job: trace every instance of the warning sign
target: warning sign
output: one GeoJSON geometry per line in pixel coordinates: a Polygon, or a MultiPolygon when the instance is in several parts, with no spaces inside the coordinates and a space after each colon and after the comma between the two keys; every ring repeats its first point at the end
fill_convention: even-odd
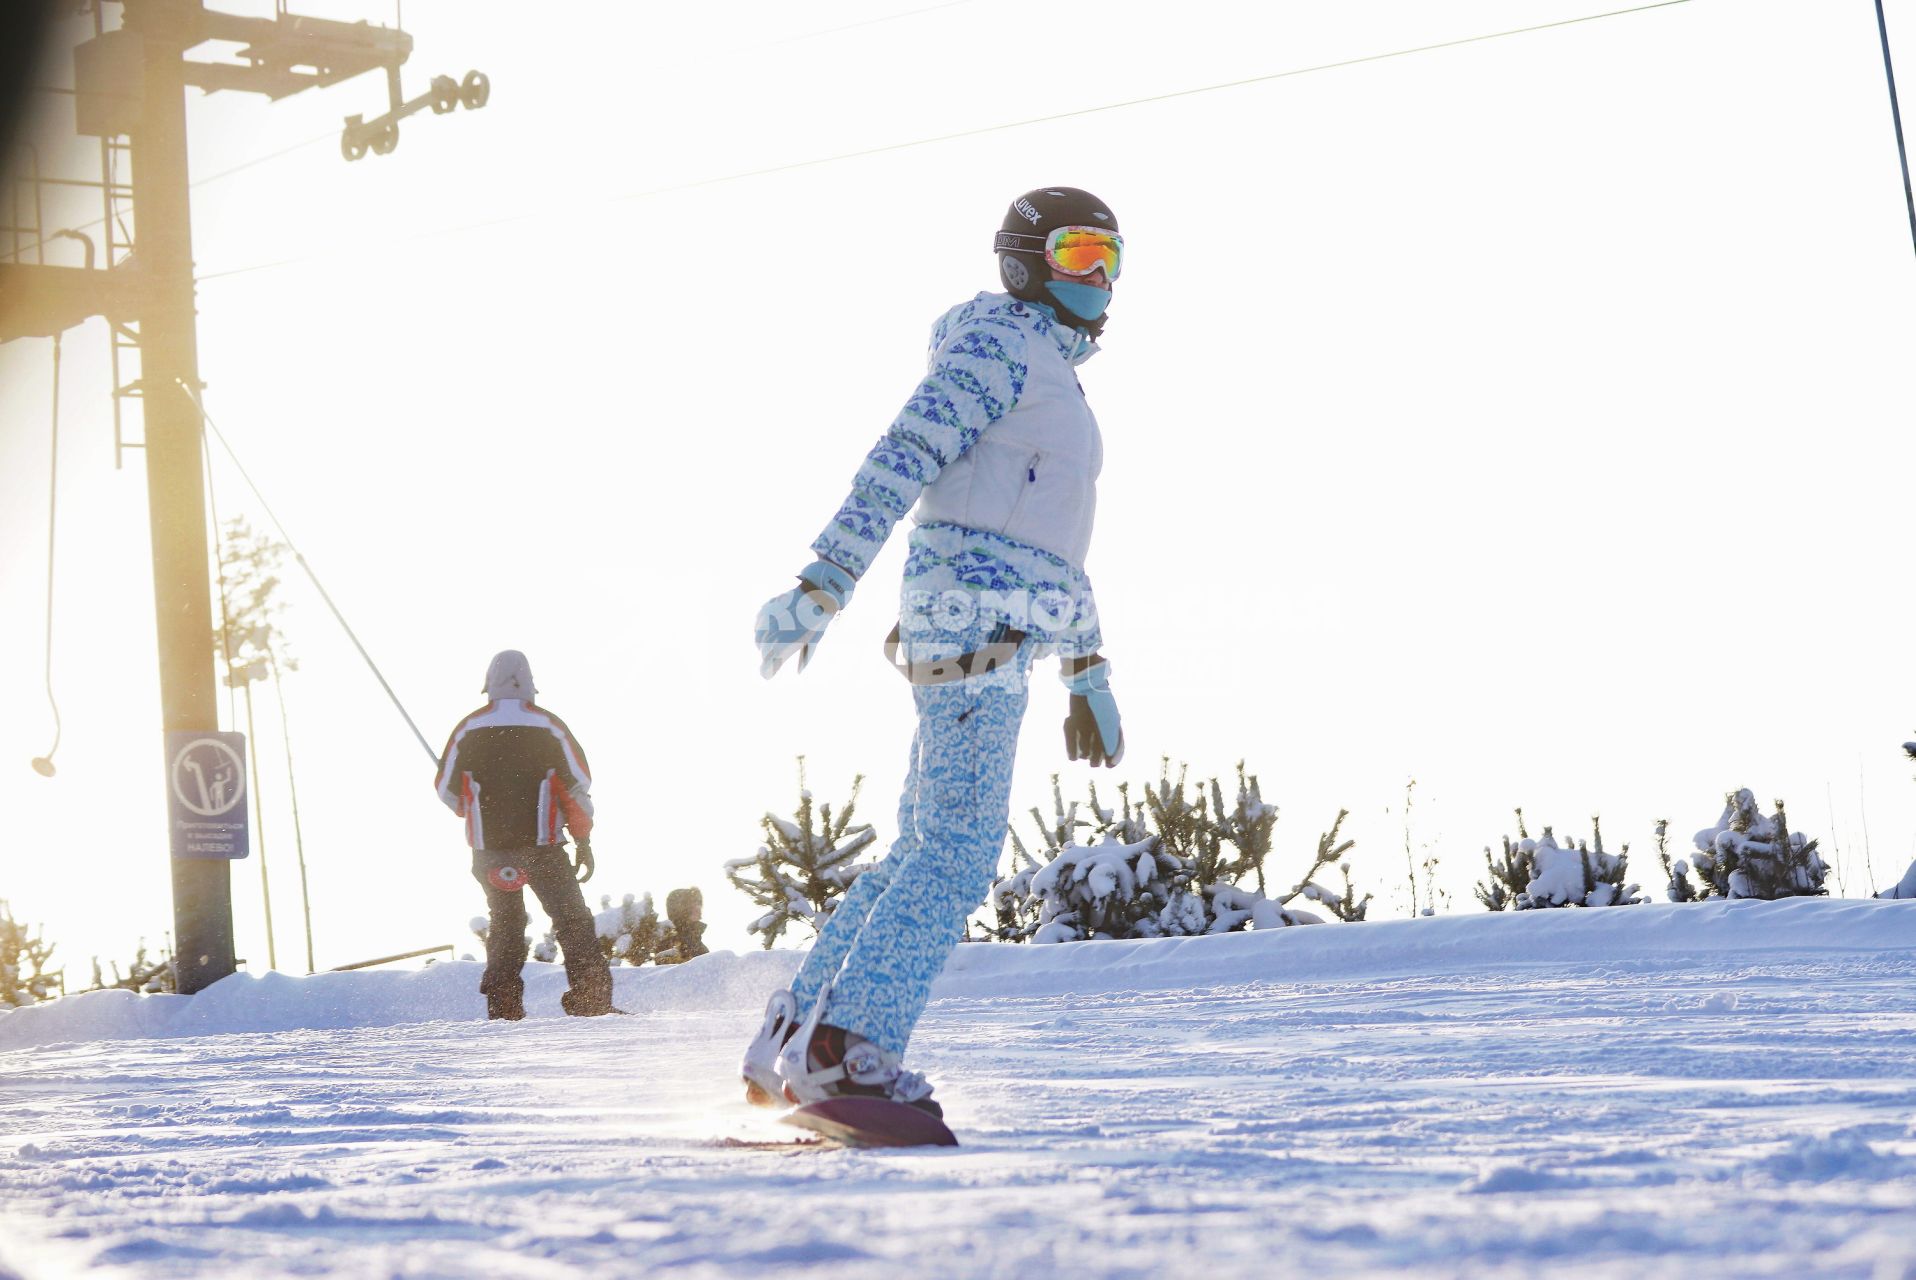
{"type": "Polygon", "coordinates": [[[167,733],[169,824],[172,854],[174,858],[236,860],[248,857],[248,804],[246,791],[245,737],[239,733],[176,731],[167,733]]]}

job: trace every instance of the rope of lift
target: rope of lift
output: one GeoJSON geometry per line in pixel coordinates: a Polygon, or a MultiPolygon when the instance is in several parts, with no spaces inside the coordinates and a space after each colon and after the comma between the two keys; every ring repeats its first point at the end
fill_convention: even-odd
{"type": "Polygon", "coordinates": [[[303,570],[425,752],[437,768],[440,762],[438,753],[432,749],[401,701],[275,513],[266,498],[245,468],[230,443],[207,412],[200,395],[176,377],[173,382],[192,402],[204,426],[220,444],[303,570]]]}
{"type": "Polygon", "coordinates": [[[45,617],[45,689],[55,728],[53,743],[46,754],[31,761],[33,769],[42,776],[52,778],[56,772],[53,760],[63,731],[52,679],[55,550],[59,411],[59,387],[61,356],[61,335],[57,333],[53,337],[53,361],[48,534],[47,599],[45,617]]]}

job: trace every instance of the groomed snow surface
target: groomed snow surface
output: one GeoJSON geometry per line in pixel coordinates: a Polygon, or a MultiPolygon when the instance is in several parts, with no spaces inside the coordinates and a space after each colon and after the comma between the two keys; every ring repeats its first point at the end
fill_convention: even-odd
{"type": "Polygon", "coordinates": [[[233,978],[194,998],[91,994],[0,1015],[0,1277],[635,1277],[1203,1277],[1413,1273],[1420,1276],[1916,1276],[1916,902],[1801,899],[1457,916],[1174,940],[959,948],[912,1045],[964,1145],[954,1150],[863,1152],[791,1144],[801,1135],[743,1104],[734,1069],[769,989],[790,977],[794,953],[714,954],[677,968],[616,971],[626,1019],[563,1019],[557,968],[533,965],[526,1023],[486,1024],[471,962],[403,972],[233,978]]]}

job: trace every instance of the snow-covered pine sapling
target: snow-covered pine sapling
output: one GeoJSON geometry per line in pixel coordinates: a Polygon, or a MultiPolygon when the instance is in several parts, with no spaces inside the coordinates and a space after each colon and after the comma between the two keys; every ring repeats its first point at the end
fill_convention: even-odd
{"type": "MultiPolygon", "coordinates": [[[[1076,834],[1080,829],[1097,830],[1100,824],[1078,817],[1078,803],[1074,801],[1067,804],[1062,797],[1060,775],[1051,775],[1052,794],[1054,805],[1052,818],[1048,822],[1037,807],[1033,806],[1030,812],[1038,831],[1046,862],[1056,856],[1061,849],[1077,842],[1076,834]]],[[[1097,812],[1094,792],[1093,797],[1093,811],[1097,812]]]]}
{"type": "Polygon", "coordinates": [[[1207,922],[1202,896],[1187,894],[1184,901],[1158,877],[1164,867],[1154,852],[1155,836],[1132,846],[1107,839],[1092,845],[1068,845],[1029,878],[1029,893],[1039,901],[1038,926],[1030,940],[1040,942],[1159,936],[1166,933],[1202,933],[1207,922]]]}
{"type": "Polygon", "coordinates": [[[650,892],[640,895],[626,894],[615,907],[609,894],[601,896],[601,910],[594,915],[595,933],[602,953],[610,963],[637,967],[652,959],[662,945],[664,931],[654,905],[650,892]]]}
{"type": "Polygon", "coordinates": [[[1413,918],[1425,913],[1420,910],[1418,895],[1417,870],[1412,848],[1411,819],[1414,803],[1414,789],[1417,781],[1413,778],[1407,781],[1405,795],[1403,833],[1410,899],[1410,913],[1413,918]]]}
{"type": "MultiPolygon", "coordinates": [[[[1502,860],[1484,850],[1491,878],[1475,887],[1478,900],[1491,910],[1634,905],[1644,901],[1635,884],[1626,883],[1628,845],[1613,855],[1603,849],[1599,817],[1593,817],[1593,841],[1559,845],[1552,827],[1546,826],[1541,837],[1533,840],[1524,834],[1515,842],[1504,836],[1502,860]]],[[[1524,829],[1518,809],[1520,832],[1524,829]]]]}
{"type": "Polygon", "coordinates": [[[1338,864],[1344,880],[1344,892],[1336,901],[1324,903],[1338,919],[1347,923],[1361,922],[1366,919],[1368,906],[1374,896],[1367,891],[1360,901],[1356,896],[1350,872],[1350,864],[1347,860],[1338,864]]]}
{"type": "Polygon", "coordinates": [[[1576,864],[1565,866],[1558,885],[1547,882],[1551,872],[1550,859],[1540,855],[1537,860],[1539,877],[1545,882],[1531,886],[1533,905],[1579,905],[1592,907],[1634,905],[1646,902],[1635,883],[1626,883],[1629,845],[1625,843],[1614,856],[1603,849],[1599,815],[1592,815],[1593,836],[1589,845],[1578,840],[1576,864]]]}
{"type": "Polygon", "coordinates": [[[647,963],[676,964],[706,953],[709,949],[703,944],[702,895],[697,888],[672,890],[667,896],[667,921],[660,921],[651,893],[624,895],[616,906],[609,895],[601,895],[601,908],[594,916],[595,931],[602,953],[611,964],[636,967],[647,963]]]}
{"type": "Polygon", "coordinates": [[[1689,880],[1689,864],[1681,859],[1673,860],[1668,849],[1668,819],[1659,819],[1654,827],[1659,859],[1668,880],[1666,892],[1670,901],[1679,903],[1697,900],[1698,893],[1689,880]]]}
{"type": "Polygon", "coordinates": [[[120,989],[148,994],[173,993],[178,989],[172,955],[164,951],[157,959],[149,955],[146,939],[140,938],[135,953],[124,974],[116,961],[112,963],[113,981],[106,981],[97,956],[93,961],[93,981],[89,990],[120,989]]]}
{"type": "Polygon", "coordinates": [[[8,902],[0,899],[0,1005],[15,1007],[40,1003],[60,996],[65,992],[63,971],[47,968],[56,946],[45,941],[39,926],[29,929],[14,919],[8,902]]]}
{"type": "Polygon", "coordinates": [[[1510,906],[1534,878],[1533,843],[1529,838],[1520,807],[1514,810],[1519,835],[1515,843],[1507,836],[1502,837],[1503,852],[1500,859],[1486,845],[1484,852],[1489,876],[1488,880],[1479,882],[1475,891],[1478,899],[1489,911],[1501,911],[1510,906]]]}
{"type": "MultiPolygon", "coordinates": [[[[1118,786],[1119,796],[1126,810],[1122,819],[1098,804],[1098,788],[1089,789],[1091,818],[1080,818],[1076,800],[1066,804],[1058,774],[1052,774],[1052,815],[1048,819],[1036,805],[1031,806],[1031,823],[1038,830],[1037,854],[1027,847],[1013,824],[1005,824],[1012,841],[1012,873],[991,885],[991,905],[997,923],[981,927],[986,938],[1006,943],[1024,943],[1051,925],[1043,941],[1060,941],[1062,935],[1085,937],[1079,930],[1079,911],[1062,899],[1056,877],[1045,882],[1053,886],[1051,893],[1035,893],[1030,883],[1067,849],[1077,849],[1078,832],[1109,832],[1114,825],[1133,822],[1128,788],[1118,786]]],[[[1098,910],[1100,918],[1110,912],[1098,910]]]]}
{"type": "Polygon", "coordinates": [[[973,922],[983,939],[1010,942],[1026,941],[1039,928],[1041,901],[1030,893],[1030,880],[1044,865],[1033,857],[1014,828],[1008,824],[1007,830],[1012,847],[1011,873],[994,882],[990,897],[996,923],[973,922]]]}
{"type": "Polygon", "coordinates": [[[835,816],[831,804],[816,805],[805,784],[804,759],[799,757],[800,803],[791,820],[767,812],[760,821],[767,839],[753,856],[725,863],[726,878],[765,912],[748,926],[748,932],[762,936],[764,948],[771,948],[787,927],[803,923],[816,935],[854,879],[873,863],[857,860],[876,841],[876,833],[868,824],[852,824],[863,775],[855,776],[848,801],[835,816]]]}
{"type": "Polygon", "coordinates": [[[1278,902],[1286,904],[1300,895],[1329,908],[1338,920],[1362,920],[1370,902],[1370,895],[1366,894],[1361,904],[1357,900],[1357,889],[1351,885],[1351,862],[1344,856],[1357,846],[1355,839],[1346,839],[1340,843],[1337,834],[1351,813],[1348,809],[1339,809],[1336,820],[1330,824],[1330,830],[1318,836],[1318,846],[1309,871],[1278,902]],[[1316,882],[1316,873],[1333,864],[1343,869],[1343,897],[1316,882]]]}
{"type": "Polygon", "coordinates": [[[1741,789],[1726,796],[1724,812],[1715,826],[1696,833],[1693,871],[1698,882],[1694,892],[1699,897],[1774,899],[1795,896],[1820,896],[1827,892],[1823,884],[1828,870],[1817,850],[1817,841],[1789,831],[1783,801],[1777,801],[1774,815],[1763,816],[1750,790],[1741,789]]]}
{"type": "MultiPolygon", "coordinates": [[[[1093,787],[1086,820],[1076,804],[1066,804],[1053,777],[1053,817],[1031,810],[1039,843],[1029,846],[1015,828],[1011,831],[1012,867],[992,888],[993,924],[977,924],[983,937],[1007,941],[1054,941],[1200,934],[1318,922],[1318,917],[1284,907],[1309,884],[1309,874],[1281,902],[1267,896],[1261,880],[1279,810],[1262,799],[1258,780],[1239,764],[1236,805],[1227,810],[1216,778],[1187,786],[1188,768],[1172,780],[1167,756],[1162,762],[1160,780],[1144,788],[1144,803],[1134,804],[1128,784],[1119,785],[1120,810],[1103,807],[1093,787]],[[1091,828],[1091,843],[1078,844],[1078,830],[1091,828]],[[1257,890],[1238,883],[1249,875],[1260,878],[1257,890]]],[[[1350,883],[1347,863],[1344,898],[1313,885],[1314,896],[1348,918],[1362,918],[1370,895],[1359,901],[1350,883]]],[[[1321,839],[1315,870],[1341,857],[1353,844],[1336,838],[1344,813],[1321,839]]]]}
{"type": "Polygon", "coordinates": [[[1441,864],[1441,856],[1425,845],[1425,855],[1420,864],[1424,882],[1424,904],[1421,914],[1425,916],[1435,916],[1441,906],[1448,909],[1448,892],[1436,884],[1437,872],[1441,864]]]}
{"type": "Polygon", "coordinates": [[[702,941],[706,926],[702,919],[702,892],[696,886],[671,890],[666,896],[668,928],[655,957],[655,964],[682,963],[709,953],[710,949],[702,941]]]}
{"type": "Polygon", "coordinates": [[[1235,857],[1220,868],[1221,877],[1237,883],[1248,873],[1254,875],[1257,894],[1266,892],[1264,865],[1271,849],[1274,828],[1279,816],[1278,806],[1263,802],[1259,781],[1255,775],[1247,775],[1244,762],[1240,760],[1236,766],[1238,787],[1233,808],[1226,813],[1218,781],[1214,778],[1209,782],[1218,835],[1235,849],[1235,857]]]}
{"type": "Polygon", "coordinates": [[[1160,781],[1145,787],[1145,804],[1151,827],[1164,853],[1182,863],[1193,876],[1216,868],[1215,839],[1211,839],[1211,854],[1208,864],[1202,862],[1210,829],[1206,798],[1200,786],[1195,804],[1186,793],[1187,765],[1181,764],[1179,776],[1174,784],[1169,776],[1169,756],[1161,757],[1160,781]]]}
{"type": "Polygon", "coordinates": [[[1889,888],[1872,895],[1880,899],[1916,899],[1916,861],[1913,861],[1899,882],[1889,888]]]}

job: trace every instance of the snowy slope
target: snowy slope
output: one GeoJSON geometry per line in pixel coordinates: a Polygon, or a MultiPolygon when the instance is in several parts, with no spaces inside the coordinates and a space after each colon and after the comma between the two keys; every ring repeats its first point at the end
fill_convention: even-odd
{"type": "Polygon", "coordinates": [[[715,954],[676,969],[619,971],[618,1000],[637,1017],[581,1022],[556,1016],[561,973],[533,965],[527,1023],[484,1024],[471,963],[408,972],[235,978],[191,999],[100,993],[0,1015],[0,1276],[574,1276],[805,1274],[843,1278],[1062,1274],[1124,1276],[1417,1273],[1421,1275],[1916,1275],[1916,902],[1799,900],[1452,917],[1153,942],[960,948],[913,1045],[966,1145],[950,1152],[858,1153],[786,1145],[794,1134],[739,1102],[732,1069],[767,989],[791,973],[794,953],[715,954]]]}

